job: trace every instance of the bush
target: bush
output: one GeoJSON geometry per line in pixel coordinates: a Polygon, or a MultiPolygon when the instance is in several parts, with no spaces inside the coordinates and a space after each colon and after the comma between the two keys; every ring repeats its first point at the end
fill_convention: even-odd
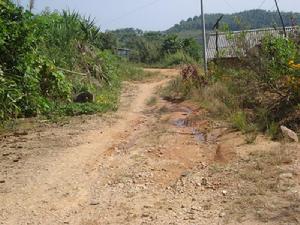
{"type": "Polygon", "coordinates": [[[23,9],[14,5],[11,1],[6,0],[0,2],[1,6],[0,15],[0,29],[3,31],[0,35],[0,48],[1,84],[0,98],[2,99],[1,116],[1,121],[22,116],[30,117],[35,116],[49,107],[49,101],[68,101],[70,96],[70,88],[69,84],[66,80],[64,74],[55,67],[51,60],[37,53],[37,47],[41,40],[40,37],[35,35],[36,26],[33,20],[33,15],[29,12],[24,11],[23,9]]]}
{"type": "MultiPolygon", "coordinates": [[[[296,106],[300,101],[300,79],[299,72],[289,65],[291,61],[296,60],[299,56],[299,51],[294,41],[288,38],[266,36],[263,40],[260,46],[250,50],[245,48],[242,52],[248,52],[247,57],[243,53],[240,58],[240,62],[238,67],[232,66],[228,68],[221,65],[214,65],[211,77],[212,87],[215,82],[220,83],[226,86],[228,90],[234,98],[236,105],[225,104],[230,111],[237,112],[234,116],[233,123],[239,130],[247,131],[247,127],[247,123],[255,123],[259,130],[265,132],[269,133],[272,138],[278,137],[278,126],[284,125],[297,130],[298,115],[296,106]],[[294,115],[294,120],[290,118],[294,115]],[[246,117],[248,122],[246,123],[246,117]]],[[[211,94],[212,98],[210,102],[214,101],[219,98],[211,94]]],[[[219,93],[216,95],[224,96],[224,93],[219,93]]]]}
{"type": "Polygon", "coordinates": [[[179,77],[175,79],[170,81],[166,87],[164,87],[161,89],[159,91],[160,96],[165,99],[171,101],[182,101],[187,99],[191,97],[193,87],[193,83],[188,81],[184,81],[181,77],[179,77]]]}
{"type": "Polygon", "coordinates": [[[243,132],[244,133],[248,133],[254,131],[255,129],[254,125],[250,124],[247,118],[247,117],[246,113],[242,111],[238,111],[232,115],[231,120],[233,127],[234,128],[238,129],[238,130],[243,132]]]}
{"type": "Polygon", "coordinates": [[[118,66],[119,66],[119,68],[121,75],[123,79],[128,81],[129,80],[140,80],[144,73],[143,69],[140,67],[135,66],[131,63],[127,61],[122,61],[124,62],[120,62],[118,66]]]}
{"type": "Polygon", "coordinates": [[[65,106],[62,106],[59,110],[60,115],[62,116],[66,115],[67,116],[74,116],[85,115],[89,115],[97,113],[104,113],[112,109],[111,105],[109,103],[107,104],[103,104],[85,103],[82,104],[78,103],[72,103],[65,106]]]}
{"type": "Polygon", "coordinates": [[[121,84],[121,79],[117,63],[118,59],[110,51],[104,50],[107,48],[112,49],[112,43],[108,39],[109,35],[104,36],[91,18],[85,18],[74,12],[63,11],[62,13],[54,12],[55,13],[45,12],[39,15],[34,15],[8,0],[2,0],[0,4],[0,99],[0,122],[19,117],[30,117],[45,114],[74,115],[115,109],[119,98],[121,84]],[[96,97],[96,103],[78,105],[70,103],[73,95],[85,89],[92,92],[96,97]]]}
{"type": "Polygon", "coordinates": [[[167,67],[175,66],[179,65],[190,64],[197,64],[197,62],[190,56],[182,51],[177,51],[176,53],[172,54],[167,54],[163,60],[163,64],[167,67]]]}
{"type": "Polygon", "coordinates": [[[3,72],[0,67],[0,118],[0,122],[3,121],[7,120],[11,118],[15,118],[19,115],[20,111],[20,109],[17,103],[22,97],[22,93],[15,82],[6,78],[3,76],[3,72]]]}
{"type": "Polygon", "coordinates": [[[230,120],[230,115],[234,112],[239,110],[239,106],[237,101],[234,95],[229,91],[228,86],[223,83],[219,82],[217,82],[203,88],[198,92],[197,101],[199,101],[201,105],[205,108],[210,112],[212,116],[220,117],[227,120],[230,120]]]}

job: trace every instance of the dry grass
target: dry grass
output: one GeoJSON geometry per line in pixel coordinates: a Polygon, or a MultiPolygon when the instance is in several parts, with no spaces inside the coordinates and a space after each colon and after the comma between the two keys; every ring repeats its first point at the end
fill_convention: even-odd
{"type": "Polygon", "coordinates": [[[239,161],[235,167],[236,174],[236,178],[239,182],[240,188],[237,195],[228,209],[231,219],[237,220],[241,222],[250,215],[256,220],[263,222],[274,222],[277,224],[299,224],[300,220],[300,202],[299,195],[297,196],[291,191],[295,184],[294,180],[289,176],[293,176],[293,171],[287,170],[286,167],[292,163],[295,155],[293,149],[282,144],[280,147],[267,151],[259,151],[251,153],[248,160],[239,161]]]}
{"type": "Polygon", "coordinates": [[[199,91],[199,92],[194,94],[193,100],[197,101],[198,102],[205,108],[209,111],[212,116],[219,117],[224,119],[228,119],[232,113],[233,111],[237,110],[237,103],[234,98],[233,96],[225,85],[221,83],[214,83],[213,85],[207,86],[200,90],[199,91]]]}
{"type": "Polygon", "coordinates": [[[157,104],[158,100],[156,96],[153,96],[149,98],[146,102],[147,106],[153,106],[157,104]]]}

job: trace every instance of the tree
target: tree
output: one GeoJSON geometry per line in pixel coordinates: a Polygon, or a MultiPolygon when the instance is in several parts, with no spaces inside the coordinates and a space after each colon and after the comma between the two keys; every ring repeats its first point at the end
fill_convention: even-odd
{"type": "Polygon", "coordinates": [[[193,58],[197,60],[200,60],[201,56],[201,48],[198,42],[193,38],[186,38],[188,39],[184,39],[182,43],[183,47],[183,50],[193,58]]]}
{"type": "Polygon", "coordinates": [[[173,54],[180,50],[182,47],[182,43],[180,39],[179,39],[177,35],[170,35],[165,38],[162,45],[162,50],[164,54],[173,54]]]}

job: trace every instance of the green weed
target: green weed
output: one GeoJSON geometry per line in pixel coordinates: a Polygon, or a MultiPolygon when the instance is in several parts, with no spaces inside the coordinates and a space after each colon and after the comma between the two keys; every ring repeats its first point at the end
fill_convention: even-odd
{"type": "Polygon", "coordinates": [[[158,100],[157,97],[153,96],[152,97],[148,99],[146,103],[148,107],[149,106],[152,106],[156,105],[158,100]]]}
{"type": "Polygon", "coordinates": [[[252,124],[248,122],[246,113],[245,113],[242,111],[238,111],[232,115],[231,120],[233,128],[238,129],[240,131],[241,131],[246,134],[247,133],[255,131],[255,126],[252,124]]]}

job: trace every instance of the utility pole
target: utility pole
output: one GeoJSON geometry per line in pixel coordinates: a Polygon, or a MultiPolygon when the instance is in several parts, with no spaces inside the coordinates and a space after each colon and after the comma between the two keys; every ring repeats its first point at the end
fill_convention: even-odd
{"type": "Polygon", "coordinates": [[[29,3],[29,10],[31,13],[33,9],[35,4],[35,0],[30,0],[29,3]]]}
{"type": "Polygon", "coordinates": [[[277,0],[274,0],[275,2],[278,14],[279,14],[283,29],[284,35],[286,38],[287,36],[287,34],[285,26],[282,15],[279,8],[277,0]]]}
{"type": "Polygon", "coordinates": [[[216,30],[216,41],[215,45],[216,44],[217,60],[218,60],[220,56],[219,53],[219,47],[218,43],[219,35],[219,26],[220,22],[224,16],[225,15],[221,15],[214,26],[213,25],[213,30],[216,30]]]}
{"type": "Polygon", "coordinates": [[[201,7],[202,23],[202,28],[203,44],[203,53],[204,65],[204,69],[206,75],[208,70],[207,63],[207,54],[206,37],[206,33],[205,22],[205,18],[204,9],[203,0],[201,0],[201,7]]]}

